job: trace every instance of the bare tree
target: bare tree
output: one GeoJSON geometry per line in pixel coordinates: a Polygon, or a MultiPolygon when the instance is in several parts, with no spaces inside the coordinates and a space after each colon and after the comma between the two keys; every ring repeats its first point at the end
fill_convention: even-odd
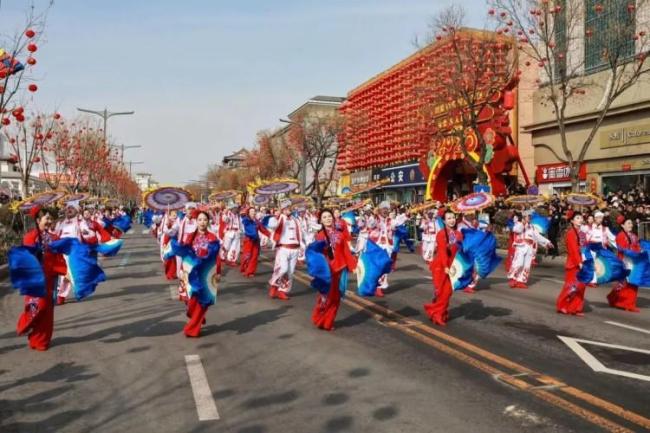
{"type": "Polygon", "coordinates": [[[306,181],[304,193],[315,198],[317,204],[319,206],[330,190],[333,183],[336,179],[336,161],[339,154],[338,138],[343,130],[343,118],[337,114],[332,115],[303,117],[296,119],[292,122],[288,136],[288,149],[293,153],[291,160],[301,169],[306,181]],[[311,179],[307,179],[308,170],[312,173],[311,179]]]}
{"type": "Polygon", "coordinates": [[[522,50],[529,59],[525,62],[526,67],[539,68],[541,77],[537,82],[539,102],[546,107],[550,107],[557,123],[561,144],[561,154],[546,144],[539,144],[553,153],[556,158],[569,166],[573,191],[578,190],[580,169],[596,134],[614,103],[621,95],[633,87],[649,70],[647,63],[648,41],[648,23],[642,20],[649,14],[639,12],[650,7],[647,0],[562,0],[548,1],[526,0],[492,0],[494,8],[488,12],[500,26],[500,31],[515,36],[522,50]],[[578,105],[581,112],[592,112],[594,117],[589,133],[583,142],[569,143],[567,137],[567,126],[575,112],[570,111],[578,105]],[[602,92],[600,97],[595,98],[585,95],[602,92]],[[607,75],[593,73],[601,71],[607,75]]]}

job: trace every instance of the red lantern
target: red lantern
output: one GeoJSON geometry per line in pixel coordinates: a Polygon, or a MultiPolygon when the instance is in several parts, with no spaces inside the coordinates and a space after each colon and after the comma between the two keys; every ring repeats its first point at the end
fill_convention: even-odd
{"type": "Polygon", "coordinates": [[[53,117],[57,120],[61,118],[61,117],[60,113],[55,113],[53,117]]]}
{"type": "Polygon", "coordinates": [[[33,38],[36,34],[34,30],[32,29],[27,29],[25,32],[25,36],[28,38],[33,38]]]}
{"type": "Polygon", "coordinates": [[[35,43],[31,43],[27,45],[27,50],[32,53],[37,51],[38,49],[37,45],[35,43]]]}
{"type": "Polygon", "coordinates": [[[3,118],[1,122],[2,124],[6,126],[10,124],[11,122],[9,118],[3,118]]]}
{"type": "Polygon", "coordinates": [[[18,122],[24,122],[25,118],[23,114],[19,114],[20,115],[16,116],[15,117],[18,122]]]}
{"type": "Polygon", "coordinates": [[[5,87],[1,85],[0,86],[0,94],[4,93],[5,89],[5,87]]]}
{"type": "Polygon", "coordinates": [[[34,66],[37,62],[35,58],[31,57],[29,57],[26,61],[28,65],[34,66]]]}
{"type": "Polygon", "coordinates": [[[28,86],[28,90],[31,92],[36,92],[38,90],[38,86],[35,84],[31,84],[28,86]]]}

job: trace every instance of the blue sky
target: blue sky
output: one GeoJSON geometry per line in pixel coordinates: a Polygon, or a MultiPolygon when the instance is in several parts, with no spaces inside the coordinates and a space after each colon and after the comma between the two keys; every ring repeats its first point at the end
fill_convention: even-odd
{"type": "MultiPolygon", "coordinates": [[[[135,116],[111,119],[108,130],[116,142],[144,147],[127,151],[127,159],[147,162],[136,169],[150,172],[163,183],[181,184],[199,177],[208,166],[234,150],[253,145],[257,131],[279,127],[277,118],[284,117],[313,95],[345,96],[349,90],[413,52],[411,41],[415,34],[424,32],[431,16],[452,2],[448,0],[267,0],[157,1],[95,0],[57,0],[48,15],[45,37],[37,54],[38,64],[35,71],[40,91],[34,97],[33,105],[44,111],[58,110],[68,118],[76,116],[75,106],[121,111],[136,110],[135,116]]],[[[5,32],[21,24],[25,0],[3,0],[0,12],[0,26],[5,32]]],[[[484,0],[465,0],[469,25],[482,27],[486,8],[484,0]]],[[[48,2],[36,1],[37,6],[48,2]]]]}

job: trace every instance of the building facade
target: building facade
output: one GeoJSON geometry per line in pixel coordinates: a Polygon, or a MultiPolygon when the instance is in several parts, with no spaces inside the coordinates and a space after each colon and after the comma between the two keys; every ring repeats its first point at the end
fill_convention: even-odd
{"type": "MultiPolygon", "coordinates": [[[[517,144],[518,135],[511,130],[518,127],[512,116],[517,112],[517,78],[505,83],[500,91],[481,101],[480,109],[474,106],[478,119],[476,128],[466,127],[459,112],[467,110],[462,101],[436,96],[445,93],[444,70],[454,63],[452,39],[446,37],[438,40],[352,90],[341,110],[346,118],[346,128],[341,140],[341,149],[338,164],[343,183],[354,189],[356,183],[370,173],[371,180],[388,179],[388,184],[374,194],[377,199],[392,199],[403,203],[430,200],[445,202],[454,197],[464,195],[474,190],[477,174],[475,166],[465,158],[479,159],[481,141],[492,148],[492,158],[483,165],[492,193],[505,196],[517,183],[519,170],[524,171],[517,144]],[[456,131],[463,131],[464,150],[456,131]],[[443,131],[439,135],[431,131],[443,131]]],[[[471,29],[461,29],[455,35],[465,44],[492,44],[490,51],[495,63],[504,69],[503,76],[507,77],[505,70],[512,47],[508,41],[492,33],[471,29]]],[[[527,162],[532,167],[530,156],[527,162]]]]}
{"type": "MultiPolygon", "coordinates": [[[[581,190],[606,194],[613,191],[624,190],[639,186],[650,192],[650,82],[647,76],[641,78],[613,103],[587,150],[579,174],[581,190]]],[[[633,35],[647,31],[650,5],[645,1],[639,9],[630,11],[627,2],[608,1],[606,11],[600,14],[593,13],[594,1],[586,0],[584,15],[574,28],[576,33],[568,50],[580,63],[581,78],[594,84],[586,88],[586,94],[569,99],[566,111],[566,134],[568,147],[575,155],[590,135],[603,106],[611,72],[600,54],[606,49],[607,38],[593,38],[595,32],[606,32],[607,26],[623,26],[633,35]]],[[[556,118],[551,108],[542,101],[546,89],[543,85],[534,94],[532,99],[533,119],[523,126],[523,131],[530,134],[534,149],[534,158],[536,167],[535,178],[542,193],[561,193],[571,190],[568,165],[561,159],[564,155],[556,118]]],[[[623,51],[621,55],[633,62],[638,54],[647,52],[648,47],[638,37],[617,42],[623,51]]]]}
{"type": "MultiPolygon", "coordinates": [[[[290,136],[293,127],[300,123],[307,128],[325,120],[338,116],[339,110],[346,98],[343,97],[317,95],[311,98],[287,115],[288,121],[286,125],[273,133],[271,137],[271,146],[275,148],[279,146],[286,146],[291,140],[290,136]]],[[[303,164],[298,177],[301,192],[305,193],[310,184],[316,181],[320,182],[325,191],[325,197],[336,196],[339,189],[339,174],[336,170],[336,157],[328,157],[323,163],[319,175],[319,180],[315,179],[316,175],[313,168],[310,164],[303,164]]],[[[334,156],[337,151],[338,141],[334,140],[331,144],[331,152],[334,156]]]]}

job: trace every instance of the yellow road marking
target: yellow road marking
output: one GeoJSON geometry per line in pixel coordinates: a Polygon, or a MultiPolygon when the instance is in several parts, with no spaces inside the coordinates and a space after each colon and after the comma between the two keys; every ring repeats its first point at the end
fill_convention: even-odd
{"type": "MultiPolygon", "coordinates": [[[[556,389],[649,430],[650,430],[650,419],[644,417],[615,404],[568,385],[557,379],[537,372],[501,356],[495,354],[470,343],[435,329],[415,319],[409,319],[393,311],[348,291],[343,301],[348,306],[368,314],[379,322],[396,329],[463,362],[502,380],[518,389],[526,391],[551,404],[580,417],[611,432],[632,432],[632,431],[583,407],[562,398],[545,389],[531,385],[516,376],[528,375],[543,384],[551,386],[556,389]],[[506,373],[484,362],[454,348],[414,330],[414,328],[453,344],[492,362],[517,372],[515,375],[506,373]]],[[[311,281],[303,271],[296,271],[294,277],[298,280],[309,286],[311,281]]]]}

